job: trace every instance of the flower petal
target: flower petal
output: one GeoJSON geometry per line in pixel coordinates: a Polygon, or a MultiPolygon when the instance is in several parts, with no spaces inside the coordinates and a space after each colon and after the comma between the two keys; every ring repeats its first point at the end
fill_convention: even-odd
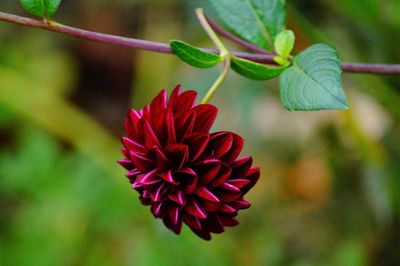
{"type": "Polygon", "coordinates": [[[201,219],[205,219],[207,217],[207,213],[202,209],[199,207],[197,203],[193,200],[189,200],[186,205],[185,207],[185,211],[190,214],[196,217],[201,219]]]}
{"type": "Polygon", "coordinates": [[[176,137],[178,141],[182,140],[184,137],[192,133],[193,131],[194,126],[196,117],[196,113],[193,111],[189,112],[185,112],[180,114],[175,117],[175,121],[176,137]]]}
{"type": "Polygon", "coordinates": [[[234,178],[241,178],[246,175],[251,166],[253,162],[252,158],[249,156],[250,157],[246,157],[239,159],[232,163],[232,172],[231,176],[234,178]]]}
{"type": "Polygon", "coordinates": [[[220,200],[211,192],[206,188],[204,187],[198,187],[194,192],[195,195],[199,196],[199,197],[212,202],[220,202],[220,200]]]}
{"type": "Polygon", "coordinates": [[[162,151],[160,148],[156,147],[155,149],[157,165],[160,171],[163,171],[169,168],[172,164],[172,163],[162,151]]]}
{"type": "Polygon", "coordinates": [[[140,120],[139,125],[143,133],[144,143],[145,148],[148,150],[154,149],[152,148],[154,147],[161,147],[161,146],[156,134],[155,133],[148,122],[145,120],[140,120]]]}
{"type": "Polygon", "coordinates": [[[251,205],[250,203],[242,199],[239,199],[239,200],[231,202],[232,203],[229,203],[232,207],[238,210],[245,209],[249,208],[251,205]]]}
{"type": "Polygon", "coordinates": [[[223,183],[230,177],[231,173],[231,167],[227,164],[223,162],[222,161],[221,167],[219,172],[214,179],[208,186],[210,188],[215,188],[219,186],[223,183]]]}
{"type": "Polygon", "coordinates": [[[200,132],[198,133],[191,134],[185,137],[182,141],[182,143],[186,144],[189,148],[189,161],[192,162],[196,160],[200,157],[207,146],[208,142],[210,138],[209,134],[200,132]]]}
{"type": "Polygon", "coordinates": [[[187,145],[181,144],[168,144],[165,148],[165,152],[167,156],[174,165],[179,169],[180,169],[188,162],[189,154],[189,149],[187,145]]]}
{"type": "Polygon", "coordinates": [[[174,193],[172,193],[169,195],[169,199],[179,204],[180,205],[184,205],[186,202],[185,196],[181,190],[178,190],[174,193]]]}
{"type": "Polygon", "coordinates": [[[232,163],[238,157],[242,150],[244,145],[244,140],[239,135],[232,133],[233,141],[231,149],[220,159],[228,163],[232,163]]]}
{"type": "Polygon", "coordinates": [[[127,150],[139,153],[144,153],[145,151],[145,150],[144,146],[140,144],[129,138],[124,137],[123,136],[121,140],[127,150]]]}
{"type": "Polygon", "coordinates": [[[208,104],[200,104],[192,109],[196,114],[196,118],[193,130],[193,132],[209,132],[216,118],[218,110],[215,106],[208,104]]]}
{"type": "Polygon", "coordinates": [[[198,218],[189,214],[185,214],[183,217],[183,221],[192,229],[197,231],[201,230],[202,227],[200,222],[198,218]]]}
{"type": "Polygon", "coordinates": [[[131,153],[130,156],[131,161],[132,161],[136,168],[137,168],[142,172],[146,172],[153,169],[156,165],[155,162],[137,153],[131,153]]]}
{"type": "Polygon", "coordinates": [[[232,133],[228,132],[219,132],[211,135],[211,138],[209,144],[208,149],[210,149],[210,153],[217,158],[220,158],[229,152],[232,147],[233,142],[233,138],[232,133]]]}
{"type": "Polygon", "coordinates": [[[224,226],[226,226],[230,227],[238,225],[239,223],[235,218],[223,215],[221,215],[220,214],[219,219],[224,226]]]}
{"type": "Polygon", "coordinates": [[[199,162],[194,165],[194,168],[199,177],[199,182],[201,185],[205,185],[211,182],[216,176],[219,172],[222,164],[219,160],[215,159],[207,159],[199,162]]]}
{"type": "Polygon", "coordinates": [[[239,189],[249,184],[251,181],[247,179],[234,179],[230,180],[227,180],[224,182],[234,186],[239,189]]]}

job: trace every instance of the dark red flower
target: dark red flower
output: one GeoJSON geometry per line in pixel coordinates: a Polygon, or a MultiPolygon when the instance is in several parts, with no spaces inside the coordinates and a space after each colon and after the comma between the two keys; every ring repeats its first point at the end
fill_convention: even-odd
{"type": "Polygon", "coordinates": [[[210,233],[222,233],[225,226],[234,226],[238,224],[236,218],[238,210],[249,208],[250,203],[244,200],[243,196],[255,185],[259,177],[259,168],[252,168],[252,157],[237,158],[242,149],[244,142],[242,138],[236,134],[224,131],[210,134],[209,131],[217,115],[217,108],[209,104],[194,105],[197,95],[196,91],[186,91],[180,94],[180,85],[172,93],[168,102],[166,90],[161,91],[151,104],[138,111],[131,109],[125,121],[127,137],[122,138],[124,159],[118,162],[128,170],[127,176],[134,189],[139,192],[141,202],[145,205],[150,205],[154,216],[162,219],[165,225],[176,234],[180,233],[183,222],[187,224],[197,235],[206,240],[212,239],[210,233]]]}

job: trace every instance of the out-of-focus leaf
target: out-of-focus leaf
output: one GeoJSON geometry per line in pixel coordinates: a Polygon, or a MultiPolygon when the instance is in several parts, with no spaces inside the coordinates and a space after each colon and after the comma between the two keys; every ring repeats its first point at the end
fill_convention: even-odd
{"type": "Polygon", "coordinates": [[[221,62],[222,58],[218,55],[206,52],[203,51],[189,44],[182,41],[176,40],[171,40],[170,43],[171,48],[176,55],[182,60],[187,63],[195,67],[202,68],[209,68],[214,66],[221,62]]]}
{"type": "Polygon", "coordinates": [[[287,67],[277,67],[265,65],[254,62],[244,59],[233,57],[232,60],[232,69],[239,74],[245,77],[256,80],[268,80],[276,77],[280,75],[287,67]]]}
{"type": "Polygon", "coordinates": [[[61,3],[61,0],[20,0],[20,2],[25,9],[30,13],[37,16],[45,18],[51,18],[55,13],[59,7],[61,3]]]}
{"type": "Polygon", "coordinates": [[[282,0],[210,0],[215,9],[224,23],[242,38],[254,44],[269,50],[272,50],[273,46],[273,42],[278,34],[285,29],[286,19],[285,10],[285,2],[282,0]]]}
{"type": "Polygon", "coordinates": [[[304,51],[294,58],[292,66],[282,73],[280,83],[281,100],[284,107],[291,111],[335,110],[342,109],[348,109],[348,103],[342,87],[342,78],[340,64],[340,60],[335,49],[328,45],[322,44],[318,44],[312,46],[304,51]]]}

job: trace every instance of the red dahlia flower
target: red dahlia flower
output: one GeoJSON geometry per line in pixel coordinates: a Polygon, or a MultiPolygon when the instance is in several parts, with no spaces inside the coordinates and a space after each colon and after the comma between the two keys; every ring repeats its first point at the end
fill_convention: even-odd
{"type": "Polygon", "coordinates": [[[127,176],[134,189],[139,192],[141,202],[145,205],[150,205],[153,216],[163,219],[164,225],[177,234],[181,232],[182,222],[187,224],[197,235],[206,240],[212,239],[210,233],[222,233],[225,226],[234,226],[238,224],[236,218],[238,210],[247,208],[251,205],[242,198],[255,184],[259,177],[259,168],[252,168],[252,157],[237,158],[242,149],[244,142],[241,137],[233,133],[224,131],[210,134],[209,131],[217,115],[217,109],[214,105],[204,104],[194,106],[197,95],[196,91],[187,91],[180,94],[180,85],[172,93],[168,102],[166,91],[161,91],[151,104],[138,111],[131,109],[125,121],[127,137],[122,138],[124,159],[118,162],[128,170],[127,176]]]}

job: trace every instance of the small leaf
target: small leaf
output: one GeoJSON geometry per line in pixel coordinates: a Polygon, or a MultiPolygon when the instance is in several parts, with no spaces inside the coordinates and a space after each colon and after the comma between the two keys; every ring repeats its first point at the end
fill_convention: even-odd
{"type": "Polygon", "coordinates": [[[286,19],[286,15],[285,0],[210,0],[222,21],[236,34],[242,38],[265,49],[272,51],[273,47],[273,42],[278,34],[285,29],[286,19]]]}
{"type": "Polygon", "coordinates": [[[61,0],[20,0],[21,5],[30,13],[36,16],[37,16],[45,18],[51,18],[55,13],[59,7],[61,3],[61,0]]]}
{"type": "Polygon", "coordinates": [[[344,109],[348,109],[348,103],[342,87],[342,78],[340,64],[340,60],[335,49],[328,45],[322,44],[318,44],[310,47],[294,58],[292,66],[284,71],[280,78],[280,86],[281,100],[284,107],[291,111],[335,110],[344,109]]]}
{"type": "Polygon", "coordinates": [[[244,59],[233,57],[232,60],[232,69],[239,74],[245,77],[256,80],[268,80],[276,77],[280,75],[287,67],[279,67],[269,66],[261,64],[244,59]]]}
{"type": "Polygon", "coordinates": [[[291,53],[294,47],[295,40],[295,36],[292,30],[284,30],[278,34],[275,40],[274,47],[275,45],[275,50],[282,58],[287,59],[291,53]]]}
{"type": "Polygon", "coordinates": [[[214,66],[224,60],[218,55],[206,52],[203,51],[189,44],[182,41],[176,40],[171,40],[170,43],[171,48],[176,55],[182,60],[187,63],[195,67],[202,68],[209,68],[214,66]]]}

